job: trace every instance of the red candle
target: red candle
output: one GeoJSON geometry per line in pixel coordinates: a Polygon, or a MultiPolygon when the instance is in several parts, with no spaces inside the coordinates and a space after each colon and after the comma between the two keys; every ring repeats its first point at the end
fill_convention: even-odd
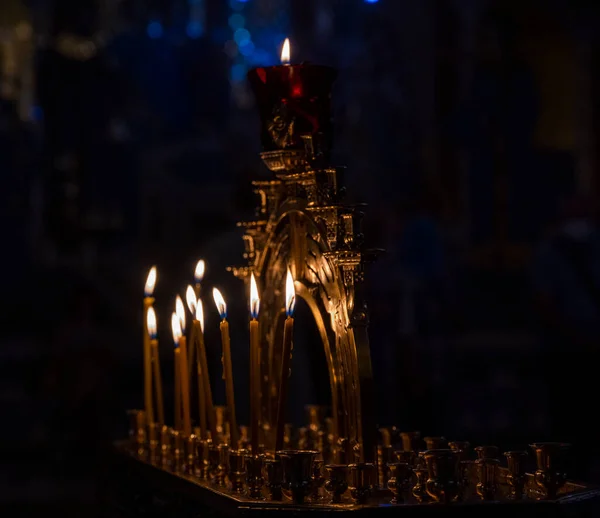
{"type": "Polygon", "coordinates": [[[249,71],[248,77],[257,101],[261,122],[261,139],[264,150],[269,151],[289,149],[304,149],[302,135],[311,135],[321,146],[322,152],[327,152],[331,147],[332,133],[331,110],[331,92],[337,73],[333,68],[309,63],[290,64],[289,40],[285,40],[282,53],[282,65],[278,66],[256,68],[249,71]]]}

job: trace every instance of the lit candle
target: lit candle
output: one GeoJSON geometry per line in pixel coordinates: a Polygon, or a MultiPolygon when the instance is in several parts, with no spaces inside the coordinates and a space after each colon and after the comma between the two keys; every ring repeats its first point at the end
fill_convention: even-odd
{"type": "Polygon", "coordinates": [[[251,446],[253,455],[258,455],[259,441],[260,401],[260,341],[258,317],[260,301],[256,282],[254,274],[252,272],[250,284],[250,313],[251,319],[249,324],[250,338],[250,379],[251,425],[251,446]]]}
{"type": "Polygon", "coordinates": [[[188,376],[191,384],[193,374],[193,368],[196,345],[196,327],[194,323],[195,319],[196,305],[197,297],[194,288],[189,284],[186,290],[186,300],[187,306],[192,316],[192,324],[189,329],[188,348],[188,376]]]}
{"type": "Polygon", "coordinates": [[[226,386],[226,394],[230,428],[230,446],[236,450],[238,447],[238,433],[235,410],[234,389],[229,329],[229,325],[226,319],[227,315],[227,309],[225,301],[218,289],[214,288],[213,295],[221,320],[220,326],[223,356],[224,377],[226,386]]]}
{"type": "Polygon", "coordinates": [[[292,317],[295,305],[295,291],[293,278],[288,268],[286,280],[286,299],[285,308],[287,317],[284,324],[282,362],[280,377],[280,382],[277,417],[275,452],[281,450],[283,446],[285,415],[285,409],[290,368],[294,319],[292,317]]]}
{"type": "Polygon", "coordinates": [[[192,385],[192,376],[193,364],[196,363],[196,371],[198,395],[200,434],[201,438],[205,437],[206,431],[206,419],[205,400],[200,355],[195,353],[198,346],[198,329],[200,325],[197,319],[197,300],[194,288],[189,284],[186,291],[186,301],[189,309],[192,315],[192,323],[190,333],[188,352],[190,383],[192,385]],[[194,363],[194,357],[196,357],[196,361],[194,363]]]}
{"type": "Polygon", "coordinates": [[[217,441],[217,433],[215,415],[207,361],[204,338],[204,326],[203,307],[202,300],[198,298],[196,308],[196,320],[198,327],[196,332],[198,349],[198,364],[199,375],[202,380],[203,390],[205,405],[205,409],[212,440],[217,441]]]}
{"type": "MultiPolygon", "coordinates": [[[[186,298],[193,316],[195,311],[190,308],[191,293],[194,295],[194,301],[200,298],[201,290],[201,282],[204,276],[205,270],[205,262],[201,258],[196,265],[194,273],[194,289],[189,286],[186,293],[186,298]],[[190,293],[190,287],[192,292],[190,293]]],[[[188,357],[189,365],[189,379],[192,379],[192,371],[194,363],[195,349],[194,344],[191,342],[194,338],[194,325],[192,325],[189,350],[189,359],[188,357]]]]}
{"type": "Polygon", "coordinates": [[[143,320],[144,324],[143,347],[144,369],[144,402],[147,419],[149,423],[154,423],[154,416],[152,394],[152,369],[151,348],[149,331],[147,326],[148,312],[154,302],[153,294],[157,278],[157,271],[156,266],[152,266],[149,271],[144,290],[144,311],[143,320]]]}
{"type": "Polygon", "coordinates": [[[180,375],[181,371],[180,362],[180,351],[179,349],[181,333],[181,326],[180,321],[176,313],[173,312],[171,322],[174,344],[174,430],[181,430],[181,380],[180,375]]]}
{"type": "Polygon", "coordinates": [[[185,335],[183,333],[186,328],[185,309],[181,297],[177,295],[176,302],[176,313],[179,319],[182,331],[179,340],[180,362],[181,399],[183,420],[183,429],[184,435],[189,437],[191,434],[191,418],[190,399],[189,380],[187,354],[187,343],[185,335]]]}
{"type": "Polygon", "coordinates": [[[157,404],[158,423],[164,426],[164,408],[162,382],[160,367],[160,361],[158,348],[157,331],[157,325],[156,316],[154,308],[150,306],[147,312],[147,327],[150,340],[151,356],[153,371],[156,406],[157,404]]]}

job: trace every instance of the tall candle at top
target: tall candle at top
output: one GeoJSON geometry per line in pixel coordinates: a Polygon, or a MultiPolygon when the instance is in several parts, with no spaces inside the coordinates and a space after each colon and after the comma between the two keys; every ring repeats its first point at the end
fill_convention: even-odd
{"type": "Polygon", "coordinates": [[[248,77],[257,101],[261,122],[261,139],[264,151],[304,149],[302,135],[311,135],[322,145],[321,150],[326,154],[332,145],[331,92],[337,73],[333,68],[309,63],[291,64],[291,50],[289,40],[285,39],[281,55],[281,66],[255,68],[249,71],[248,77]]]}

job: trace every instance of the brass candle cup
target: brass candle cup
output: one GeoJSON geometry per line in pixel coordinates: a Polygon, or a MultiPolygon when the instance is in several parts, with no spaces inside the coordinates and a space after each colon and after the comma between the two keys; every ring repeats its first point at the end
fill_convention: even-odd
{"type": "Polygon", "coordinates": [[[499,455],[499,449],[497,446],[489,445],[479,446],[474,449],[477,455],[477,459],[498,459],[499,455]]]}
{"type": "Polygon", "coordinates": [[[165,425],[162,425],[160,432],[160,450],[161,462],[164,467],[168,466],[170,464],[173,444],[172,437],[172,429],[165,425]]]}
{"type": "Polygon", "coordinates": [[[230,448],[228,444],[221,444],[217,446],[218,458],[218,462],[215,480],[215,483],[219,486],[226,486],[226,476],[228,472],[229,460],[229,454],[230,448]]]}
{"type": "Polygon", "coordinates": [[[546,499],[554,499],[567,480],[566,465],[566,457],[571,445],[567,443],[555,442],[542,442],[529,445],[535,453],[537,468],[534,476],[536,484],[544,491],[546,499]]]}
{"type": "Polygon", "coordinates": [[[383,488],[387,487],[387,483],[389,478],[389,471],[388,464],[394,461],[394,453],[392,445],[379,445],[377,448],[377,457],[378,479],[378,486],[383,488]]]}
{"type": "Polygon", "coordinates": [[[160,447],[160,443],[161,425],[158,423],[150,423],[148,426],[148,437],[149,455],[149,459],[152,464],[157,464],[160,459],[161,448],[160,447]]]}
{"type": "Polygon", "coordinates": [[[185,456],[184,443],[184,437],[182,433],[178,430],[171,430],[172,446],[172,470],[178,473],[183,472],[185,456]]]}
{"type": "Polygon", "coordinates": [[[233,493],[240,494],[244,493],[244,482],[246,478],[246,460],[247,450],[230,450],[228,457],[228,478],[231,484],[231,489],[233,493]]]}
{"type": "Polygon", "coordinates": [[[219,469],[219,454],[218,445],[213,443],[209,443],[208,457],[209,465],[209,479],[212,484],[217,484],[217,480],[219,469]]]}
{"type": "Polygon", "coordinates": [[[475,461],[477,471],[478,481],[476,488],[477,494],[481,500],[488,501],[494,500],[497,490],[496,475],[497,477],[497,469],[499,465],[499,460],[492,458],[480,458],[475,461]]]}
{"type": "Polygon", "coordinates": [[[129,418],[129,435],[131,450],[140,456],[145,456],[146,440],[146,414],[144,410],[133,409],[126,412],[129,418]]]}
{"type": "Polygon", "coordinates": [[[428,478],[426,484],[426,492],[437,502],[447,504],[456,501],[460,493],[461,486],[459,465],[459,458],[456,453],[449,449],[435,449],[424,452],[424,458],[427,466],[428,474],[428,478]]]}
{"type": "Polygon", "coordinates": [[[351,495],[357,505],[361,505],[365,504],[371,495],[376,481],[377,474],[375,465],[371,463],[355,463],[349,465],[349,486],[351,495]]]}
{"type": "Polygon", "coordinates": [[[420,451],[421,435],[419,431],[414,431],[412,432],[401,432],[400,436],[402,444],[402,449],[405,451],[420,451]]]}
{"type": "Polygon", "coordinates": [[[510,492],[509,499],[518,500],[523,498],[526,479],[526,461],[528,457],[527,451],[509,451],[504,453],[507,459],[508,470],[509,472],[506,479],[510,488],[510,492]]]}
{"type": "Polygon", "coordinates": [[[197,459],[197,443],[198,439],[195,434],[191,434],[191,435],[185,438],[185,472],[189,475],[196,475],[198,466],[197,459]]]}
{"type": "Polygon", "coordinates": [[[265,483],[263,473],[264,460],[265,458],[263,454],[256,455],[248,454],[246,457],[246,482],[248,490],[247,493],[249,498],[256,500],[263,500],[264,498],[262,492],[265,483]]]}
{"type": "Polygon", "coordinates": [[[209,453],[211,442],[205,439],[197,441],[196,445],[197,449],[197,455],[196,453],[198,468],[198,477],[204,480],[210,478],[210,468],[209,453]]]}
{"type": "Polygon", "coordinates": [[[459,462],[461,462],[468,459],[470,455],[470,443],[467,441],[451,441],[447,443],[449,447],[452,451],[456,452],[459,458],[459,462]]]}
{"type": "Polygon", "coordinates": [[[312,450],[283,450],[276,452],[281,460],[283,473],[283,487],[291,492],[293,502],[296,504],[303,504],[306,497],[309,495],[312,488],[312,463],[319,452],[312,450]]]}
{"type": "Polygon", "coordinates": [[[415,499],[420,503],[424,503],[429,501],[430,497],[427,491],[428,469],[422,466],[423,465],[419,465],[412,470],[416,478],[416,482],[412,488],[412,493],[415,499]]]}
{"type": "Polygon", "coordinates": [[[321,490],[324,484],[326,479],[323,473],[323,467],[324,461],[321,459],[314,459],[312,466],[312,483],[311,500],[316,502],[322,499],[321,490]]]}
{"type": "Polygon", "coordinates": [[[445,438],[440,436],[441,437],[425,437],[423,440],[426,446],[426,450],[436,450],[445,448],[447,442],[445,438]]]}
{"type": "Polygon", "coordinates": [[[417,461],[417,452],[413,451],[395,451],[394,454],[397,462],[403,462],[408,464],[412,468],[416,467],[417,461]]]}
{"type": "Polygon", "coordinates": [[[270,495],[270,499],[273,501],[282,501],[282,489],[283,475],[281,461],[279,458],[269,458],[264,461],[266,468],[266,485],[270,495]]]}
{"type": "Polygon", "coordinates": [[[461,485],[460,498],[467,499],[470,495],[472,491],[471,485],[472,475],[474,473],[476,465],[475,464],[475,460],[461,460],[460,463],[460,479],[461,485]]]}
{"type": "Polygon", "coordinates": [[[404,462],[392,462],[388,464],[390,472],[390,476],[387,482],[387,486],[392,492],[394,496],[390,503],[397,504],[404,502],[406,500],[406,496],[411,487],[411,479],[412,471],[410,465],[404,462]]]}
{"type": "Polygon", "coordinates": [[[348,466],[344,464],[329,464],[325,466],[329,476],[325,483],[325,490],[332,495],[332,504],[338,504],[342,502],[342,497],[348,488],[348,466]]]}

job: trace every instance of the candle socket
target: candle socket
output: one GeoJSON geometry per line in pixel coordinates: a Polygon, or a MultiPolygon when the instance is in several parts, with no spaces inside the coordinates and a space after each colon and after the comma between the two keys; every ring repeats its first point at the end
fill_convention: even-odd
{"type": "Polygon", "coordinates": [[[342,502],[342,497],[348,488],[348,466],[344,464],[329,464],[325,466],[328,473],[329,477],[325,483],[325,490],[332,495],[332,504],[338,504],[342,502]]]}
{"type": "Polygon", "coordinates": [[[507,459],[508,469],[509,472],[506,479],[511,489],[509,498],[515,500],[519,500],[523,498],[526,479],[526,468],[525,464],[528,457],[527,451],[509,451],[504,453],[507,459]]]}
{"type": "Polygon", "coordinates": [[[376,468],[374,464],[370,463],[355,463],[349,465],[349,477],[350,481],[349,486],[351,495],[355,503],[359,505],[365,505],[372,493],[376,480],[376,468]]]}
{"type": "Polygon", "coordinates": [[[312,463],[318,452],[311,450],[284,450],[276,452],[281,460],[283,473],[283,488],[291,492],[292,499],[295,504],[303,504],[312,489],[312,463]]]}
{"type": "Polygon", "coordinates": [[[263,500],[264,498],[262,492],[265,482],[262,474],[264,461],[264,455],[257,455],[249,454],[246,458],[246,482],[248,489],[247,493],[249,498],[256,500],[263,500]]]}
{"type": "Polygon", "coordinates": [[[221,444],[217,447],[218,457],[218,462],[216,475],[215,479],[215,483],[219,486],[226,486],[226,476],[228,472],[229,458],[229,453],[230,449],[228,444],[221,444]]]}
{"type": "Polygon", "coordinates": [[[407,463],[411,469],[417,466],[417,462],[418,457],[417,452],[413,451],[396,451],[394,453],[397,461],[400,462],[407,463]]]}
{"type": "Polygon", "coordinates": [[[280,459],[273,458],[269,458],[264,460],[266,468],[266,486],[270,495],[270,500],[275,501],[281,501],[283,496],[282,493],[282,486],[283,476],[282,467],[280,459]]]}
{"type": "Polygon", "coordinates": [[[422,440],[424,440],[426,446],[426,450],[436,450],[445,448],[446,444],[446,439],[443,437],[426,437],[422,440]]]}
{"type": "Polygon", "coordinates": [[[208,457],[209,465],[209,479],[212,484],[218,484],[219,460],[219,454],[218,445],[214,443],[209,443],[208,457]]]}
{"type": "Polygon", "coordinates": [[[161,448],[160,443],[161,426],[160,423],[150,423],[148,426],[148,437],[149,455],[149,459],[152,464],[157,464],[160,459],[161,448]]]}
{"type": "Polygon", "coordinates": [[[185,442],[183,434],[178,430],[171,430],[172,442],[172,470],[177,473],[181,473],[184,468],[185,455],[185,451],[184,446],[185,442]]]}
{"type": "Polygon", "coordinates": [[[165,425],[162,425],[160,432],[160,447],[161,453],[160,452],[162,466],[167,468],[170,463],[172,447],[172,429],[165,425]]]}
{"type": "Polygon", "coordinates": [[[415,431],[411,432],[401,432],[400,435],[403,451],[413,451],[417,452],[420,451],[420,441],[421,435],[419,431],[415,431]]]}
{"type": "Polygon", "coordinates": [[[391,445],[379,445],[377,448],[377,456],[378,478],[378,486],[381,488],[386,488],[388,483],[389,473],[388,463],[393,462],[394,454],[393,449],[391,445]]]}
{"type": "Polygon", "coordinates": [[[554,499],[567,480],[566,467],[566,455],[571,446],[570,444],[557,442],[544,442],[540,443],[535,443],[529,446],[535,451],[537,469],[534,476],[536,484],[544,491],[546,499],[554,499]]]}
{"type": "Polygon", "coordinates": [[[240,494],[244,493],[244,481],[246,477],[246,457],[247,453],[246,450],[231,450],[229,453],[229,466],[228,477],[231,484],[231,489],[233,493],[240,494]]]}
{"type": "Polygon", "coordinates": [[[129,435],[131,448],[138,456],[143,457],[146,453],[146,414],[144,410],[140,410],[134,409],[127,412],[130,424],[129,427],[129,435]]]}
{"type": "Polygon", "coordinates": [[[417,454],[417,458],[413,473],[415,474],[416,482],[412,489],[412,494],[419,503],[427,502],[431,500],[426,488],[428,476],[428,469],[427,469],[424,457],[424,452],[420,452],[417,454]]]}
{"type": "Polygon", "coordinates": [[[427,465],[428,473],[428,478],[426,484],[427,493],[437,502],[447,504],[456,501],[460,493],[461,486],[459,457],[456,453],[449,449],[434,449],[425,452],[424,457],[427,465]]]}
{"type": "Polygon", "coordinates": [[[470,449],[470,443],[467,441],[450,441],[448,444],[449,448],[457,454],[459,458],[459,462],[469,459],[470,449]]]}
{"type": "Polygon", "coordinates": [[[491,445],[487,445],[485,446],[479,446],[475,448],[475,450],[478,459],[498,459],[499,453],[499,447],[491,445]]]}
{"type": "Polygon", "coordinates": [[[196,456],[197,460],[198,470],[198,477],[203,480],[206,480],[210,478],[210,468],[209,453],[211,442],[205,439],[201,439],[196,441],[197,452],[196,456]]]}
{"type": "Polygon", "coordinates": [[[325,483],[326,479],[323,473],[323,467],[324,461],[321,459],[314,459],[312,467],[312,485],[311,500],[314,502],[320,501],[323,497],[321,494],[321,489],[325,483]]]}
{"type": "Polygon", "coordinates": [[[478,458],[475,462],[478,478],[478,482],[476,486],[476,490],[477,494],[481,500],[488,501],[494,500],[497,489],[496,477],[499,464],[499,460],[492,458],[478,458]]]}
{"type": "Polygon", "coordinates": [[[186,460],[185,465],[185,470],[187,474],[195,476],[197,473],[197,443],[198,439],[196,435],[192,434],[185,439],[185,456],[186,460]]]}
{"type": "Polygon", "coordinates": [[[390,476],[387,482],[387,486],[392,492],[394,496],[390,503],[395,504],[403,503],[406,499],[406,495],[411,488],[411,477],[412,471],[408,463],[396,462],[389,463],[390,476]]]}

